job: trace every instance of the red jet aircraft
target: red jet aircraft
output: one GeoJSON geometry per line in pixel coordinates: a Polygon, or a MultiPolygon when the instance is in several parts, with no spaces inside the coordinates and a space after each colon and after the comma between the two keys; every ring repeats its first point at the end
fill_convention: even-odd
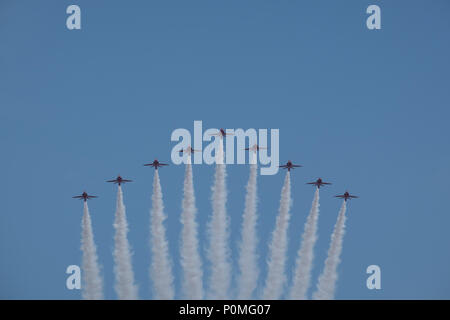
{"type": "Polygon", "coordinates": [[[97,198],[97,196],[88,195],[86,192],[83,192],[82,195],[77,196],[73,196],[73,198],[82,199],[86,202],[89,199],[93,198],[97,198]]]}
{"type": "Polygon", "coordinates": [[[297,167],[302,167],[302,165],[297,165],[293,164],[290,160],[284,165],[280,165],[279,167],[284,169],[288,169],[288,171],[297,167]]]}
{"type": "Polygon", "coordinates": [[[182,153],[187,153],[189,155],[195,152],[200,152],[200,150],[193,149],[191,146],[189,146],[185,149],[180,149],[179,152],[182,153]]]}
{"type": "Polygon", "coordinates": [[[157,160],[155,159],[152,163],[146,164],[143,165],[145,166],[149,166],[154,167],[157,171],[158,167],[162,166],[166,166],[169,164],[161,163],[157,160]]]}
{"type": "Polygon", "coordinates": [[[342,195],[336,195],[335,197],[344,199],[344,201],[345,201],[349,200],[347,199],[358,198],[358,196],[350,195],[348,191],[347,191],[342,195]]]}
{"type": "Polygon", "coordinates": [[[319,190],[322,185],[331,185],[331,183],[323,182],[324,181],[320,178],[319,177],[316,181],[307,183],[308,184],[317,186],[318,189],[319,187],[319,190]]]}
{"type": "Polygon", "coordinates": [[[224,129],[222,128],[220,128],[218,133],[214,133],[210,135],[223,137],[225,136],[228,135],[235,135],[232,133],[226,133],[224,129]]]}
{"type": "Polygon", "coordinates": [[[267,149],[267,147],[261,147],[257,144],[255,144],[251,147],[243,149],[246,150],[247,150],[251,151],[256,152],[263,149],[267,149]]]}
{"type": "Polygon", "coordinates": [[[116,179],[112,180],[108,180],[105,182],[115,183],[113,184],[118,184],[119,186],[123,183],[130,182],[132,182],[132,180],[123,179],[119,174],[118,177],[116,179]]]}

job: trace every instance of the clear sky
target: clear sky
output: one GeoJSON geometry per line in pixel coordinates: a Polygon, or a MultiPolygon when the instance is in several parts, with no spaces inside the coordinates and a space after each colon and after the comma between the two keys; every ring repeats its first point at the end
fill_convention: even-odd
{"type": "MultiPolygon", "coordinates": [[[[313,287],[322,268],[341,201],[331,197],[348,189],[361,197],[348,203],[348,220],[336,297],[340,299],[450,298],[450,212],[448,206],[450,171],[449,125],[450,81],[450,1],[398,1],[237,1],[118,1],[56,0],[42,1],[0,0],[0,135],[2,176],[0,226],[0,298],[56,299],[80,299],[80,291],[65,289],[66,266],[81,263],[80,238],[82,203],[70,198],[85,190],[100,197],[89,202],[107,298],[115,299],[112,250],[116,187],[103,181],[119,175],[136,181],[123,187],[130,229],[129,238],[134,251],[133,264],[141,298],[151,299],[150,278],[149,214],[153,170],[141,165],[156,158],[170,162],[171,132],[177,128],[193,129],[193,120],[202,120],[205,128],[276,128],[280,130],[280,161],[292,160],[305,166],[292,173],[293,210],[289,234],[288,274],[290,279],[305,220],[311,205],[314,189],[304,183],[321,176],[334,184],[321,192],[318,242],[316,248],[313,287]],[[66,7],[72,3],[82,7],[82,30],[69,31],[66,27],[66,7]],[[382,29],[373,31],[366,29],[366,7],[378,3],[382,13],[382,29]],[[381,266],[382,290],[366,289],[366,267],[372,264],[381,266]]],[[[160,171],[166,211],[168,236],[178,295],[180,291],[179,237],[183,166],[171,166],[160,171]]],[[[259,251],[263,282],[266,270],[267,246],[276,216],[284,172],[259,178],[259,251]]],[[[248,165],[228,166],[229,207],[232,252],[235,259],[248,174],[248,165]]],[[[196,165],[194,171],[202,256],[206,245],[205,226],[211,213],[210,200],[214,166],[196,165]]]]}

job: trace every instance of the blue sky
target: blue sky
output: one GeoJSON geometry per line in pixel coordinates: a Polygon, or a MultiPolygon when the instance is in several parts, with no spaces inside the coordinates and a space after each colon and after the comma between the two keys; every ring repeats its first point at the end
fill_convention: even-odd
{"type": "MultiPolygon", "coordinates": [[[[313,189],[304,183],[320,176],[334,183],[322,191],[313,285],[321,271],[340,204],[333,196],[348,189],[362,197],[350,203],[336,298],[341,299],[450,299],[450,216],[447,202],[450,176],[449,121],[450,30],[449,1],[345,1],[345,5],[334,1],[132,1],[2,1],[0,5],[0,133],[2,174],[0,228],[0,299],[80,299],[80,291],[65,289],[66,266],[81,263],[80,238],[82,203],[70,198],[86,189],[100,198],[89,202],[107,298],[115,299],[112,253],[116,187],[103,182],[120,174],[136,181],[123,187],[130,228],[129,239],[134,251],[133,263],[141,298],[151,299],[150,278],[149,214],[153,171],[141,165],[155,159],[170,161],[170,133],[177,128],[193,129],[193,120],[202,120],[204,128],[278,128],[280,132],[280,161],[289,159],[305,165],[292,174],[293,207],[289,233],[288,274],[290,278],[305,219],[313,199],[313,189]],[[72,3],[82,7],[82,31],[66,30],[66,7],[72,3]],[[373,263],[382,267],[382,290],[367,290],[365,269],[373,263]],[[378,3],[382,13],[382,30],[371,31],[366,28],[366,7],[378,3]]],[[[160,172],[166,210],[168,235],[178,294],[180,290],[179,240],[183,166],[172,166],[160,172]]],[[[259,178],[259,251],[263,282],[266,270],[267,244],[276,217],[284,172],[259,178]]],[[[248,172],[247,165],[228,166],[228,178],[232,252],[235,259],[248,172]]],[[[211,213],[210,200],[214,166],[198,165],[194,171],[202,254],[206,247],[205,226],[211,213]]]]}

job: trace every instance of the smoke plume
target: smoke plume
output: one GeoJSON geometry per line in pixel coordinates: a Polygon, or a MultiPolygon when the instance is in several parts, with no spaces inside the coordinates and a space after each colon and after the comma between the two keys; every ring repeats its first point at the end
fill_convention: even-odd
{"type": "Polygon", "coordinates": [[[263,291],[263,299],[268,300],[273,300],[278,299],[281,297],[286,277],[285,272],[286,254],[288,242],[287,239],[287,233],[290,217],[289,212],[291,199],[290,172],[288,170],[281,193],[279,212],[276,221],[275,229],[272,234],[272,241],[269,248],[270,250],[270,257],[268,261],[268,272],[264,290],[263,291]]]}
{"type": "Polygon", "coordinates": [[[250,174],[247,186],[247,193],[245,199],[245,206],[242,225],[242,241],[240,247],[239,265],[240,271],[240,275],[238,283],[238,299],[251,299],[253,292],[256,289],[259,272],[256,249],[258,240],[256,232],[257,214],[257,164],[250,164],[250,174]]]}
{"type": "Polygon", "coordinates": [[[214,182],[212,190],[212,215],[208,226],[209,236],[209,242],[208,257],[211,263],[211,272],[209,282],[209,297],[212,299],[227,299],[228,297],[231,275],[231,265],[229,261],[228,232],[228,225],[229,223],[226,210],[226,203],[227,197],[225,177],[226,179],[226,166],[223,162],[223,139],[221,138],[216,158],[216,166],[214,182]]]}
{"type": "Polygon", "coordinates": [[[312,297],[317,300],[329,300],[334,299],[335,289],[338,276],[337,269],[340,262],[340,257],[342,250],[343,237],[345,232],[346,208],[346,201],[344,201],[338,215],[337,221],[335,225],[333,233],[331,237],[331,241],[323,272],[320,276],[317,287],[317,290],[312,297]]]}
{"type": "Polygon", "coordinates": [[[314,255],[313,249],[317,239],[317,224],[319,212],[319,188],[317,188],[313,200],[311,209],[304,227],[304,233],[303,233],[301,246],[298,252],[298,256],[296,261],[296,265],[293,282],[290,292],[289,298],[302,300],[306,299],[306,294],[310,285],[311,273],[314,255]]]}
{"type": "Polygon", "coordinates": [[[150,270],[150,276],[153,283],[154,291],[154,299],[160,299],[169,300],[174,298],[173,277],[171,264],[169,258],[168,243],[166,237],[166,231],[163,223],[166,217],[163,211],[163,198],[158,171],[156,168],[153,183],[152,208],[150,217],[151,221],[150,231],[151,235],[151,242],[152,260],[150,270]]]}
{"type": "Polygon", "coordinates": [[[82,221],[82,247],[81,245],[82,253],[82,271],[84,284],[83,285],[82,297],[86,300],[99,300],[103,299],[103,286],[102,279],[100,276],[100,268],[98,264],[98,261],[92,228],[91,220],[87,203],[88,202],[84,201],[84,211],[82,221]]]}
{"type": "Polygon", "coordinates": [[[183,291],[185,299],[194,299],[199,300],[203,298],[203,287],[202,276],[203,278],[202,264],[198,249],[199,246],[198,241],[195,199],[193,181],[192,165],[189,161],[186,166],[184,185],[184,195],[182,205],[181,223],[183,225],[181,237],[182,238],[180,252],[181,250],[181,263],[183,270],[183,291]]]}
{"type": "Polygon", "coordinates": [[[115,235],[114,240],[115,244],[114,248],[115,276],[116,283],[115,288],[118,298],[122,300],[133,300],[137,299],[137,288],[134,282],[134,275],[132,267],[131,254],[130,246],[127,238],[128,228],[122,190],[119,184],[117,195],[117,203],[114,226],[115,230],[115,235]]]}

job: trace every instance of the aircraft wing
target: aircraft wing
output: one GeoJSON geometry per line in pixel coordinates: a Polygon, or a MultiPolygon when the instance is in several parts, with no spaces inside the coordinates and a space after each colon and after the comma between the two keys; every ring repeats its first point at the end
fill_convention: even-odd
{"type": "Polygon", "coordinates": [[[82,196],[74,196],[71,198],[79,198],[79,199],[84,197],[82,196]]]}
{"type": "Polygon", "coordinates": [[[220,131],[216,133],[212,133],[208,135],[212,136],[216,136],[229,135],[234,135],[234,133],[226,133],[226,131],[223,135],[220,131]]]}

